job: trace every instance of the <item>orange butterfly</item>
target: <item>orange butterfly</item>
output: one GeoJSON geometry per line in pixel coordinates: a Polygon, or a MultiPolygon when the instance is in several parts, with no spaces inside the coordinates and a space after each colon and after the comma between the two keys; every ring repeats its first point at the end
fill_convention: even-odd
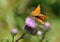
{"type": "Polygon", "coordinates": [[[47,16],[45,16],[40,13],[40,5],[38,5],[38,6],[33,12],[32,10],[31,16],[35,17],[35,19],[39,21],[41,24],[44,24],[44,19],[49,17],[47,16]]]}

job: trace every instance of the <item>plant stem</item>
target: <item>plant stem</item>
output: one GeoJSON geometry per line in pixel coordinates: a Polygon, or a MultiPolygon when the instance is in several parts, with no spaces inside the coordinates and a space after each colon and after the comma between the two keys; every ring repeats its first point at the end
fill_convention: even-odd
{"type": "Polygon", "coordinates": [[[41,42],[43,42],[44,39],[48,30],[44,31],[44,32],[40,41],[41,42]]]}
{"type": "Polygon", "coordinates": [[[14,42],[14,35],[12,35],[12,42],[14,42]]]}
{"type": "Polygon", "coordinates": [[[24,33],[14,42],[17,42],[24,37],[25,33],[24,33]]]}

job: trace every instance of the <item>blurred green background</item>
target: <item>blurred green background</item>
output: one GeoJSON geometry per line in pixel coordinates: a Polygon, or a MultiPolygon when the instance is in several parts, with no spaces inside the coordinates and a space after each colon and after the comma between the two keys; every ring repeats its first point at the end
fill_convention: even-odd
{"type": "MultiPolygon", "coordinates": [[[[15,37],[16,40],[23,32],[22,27],[23,27],[25,23],[23,22],[25,22],[25,18],[30,14],[33,9],[35,9],[40,3],[41,9],[41,13],[45,15],[49,16],[49,19],[46,20],[51,23],[51,30],[47,33],[43,42],[60,42],[60,0],[0,0],[0,42],[6,42],[6,41],[8,38],[10,42],[11,42],[12,38],[10,32],[11,29],[14,28],[18,28],[19,32],[15,37]]],[[[30,39],[29,37],[28,35],[28,37],[29,39],[25,38],[27,39],[23,39],[18,42],[39,42],[40,38],[39,40],[39,37],[35,36],[32,36],[30,39]]]]}

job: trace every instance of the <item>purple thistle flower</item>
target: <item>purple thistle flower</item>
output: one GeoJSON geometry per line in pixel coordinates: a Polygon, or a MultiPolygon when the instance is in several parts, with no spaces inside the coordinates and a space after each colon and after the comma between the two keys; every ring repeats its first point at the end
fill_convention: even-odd
{"type": "Polygon", "coordinates": [[[27,25],[33,28],[37,27],[36,26],[36,23],[34,19],[31,17],[27,17],[25,22],[26,24],[27,25]]]}

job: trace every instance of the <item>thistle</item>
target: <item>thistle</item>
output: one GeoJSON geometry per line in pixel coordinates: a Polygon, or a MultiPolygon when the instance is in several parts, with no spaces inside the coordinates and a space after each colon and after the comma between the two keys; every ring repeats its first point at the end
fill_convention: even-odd
{"type": "Polygon", "coordinates": [[[11,30],[12,40],[12,42],[14,42],[14,38],[15,36],[18,32],[18,30],[14,28],[11,30]]]}
{"type": "Polygon", "coordinates": [[[25,32],[31,33],[32,34],[36,34],[38,30],[37,31],[37,27],[36,29],[37,25],[34,19],[32,18],[34,17],[27,17],[26,19],[24,28],[25,32]]]}
{"type": "Polygon", "coordinates": [[[49,22],[45,22],[43,26],[44,29],[47,30],[51,28],[51,24],[49,22]]]}

